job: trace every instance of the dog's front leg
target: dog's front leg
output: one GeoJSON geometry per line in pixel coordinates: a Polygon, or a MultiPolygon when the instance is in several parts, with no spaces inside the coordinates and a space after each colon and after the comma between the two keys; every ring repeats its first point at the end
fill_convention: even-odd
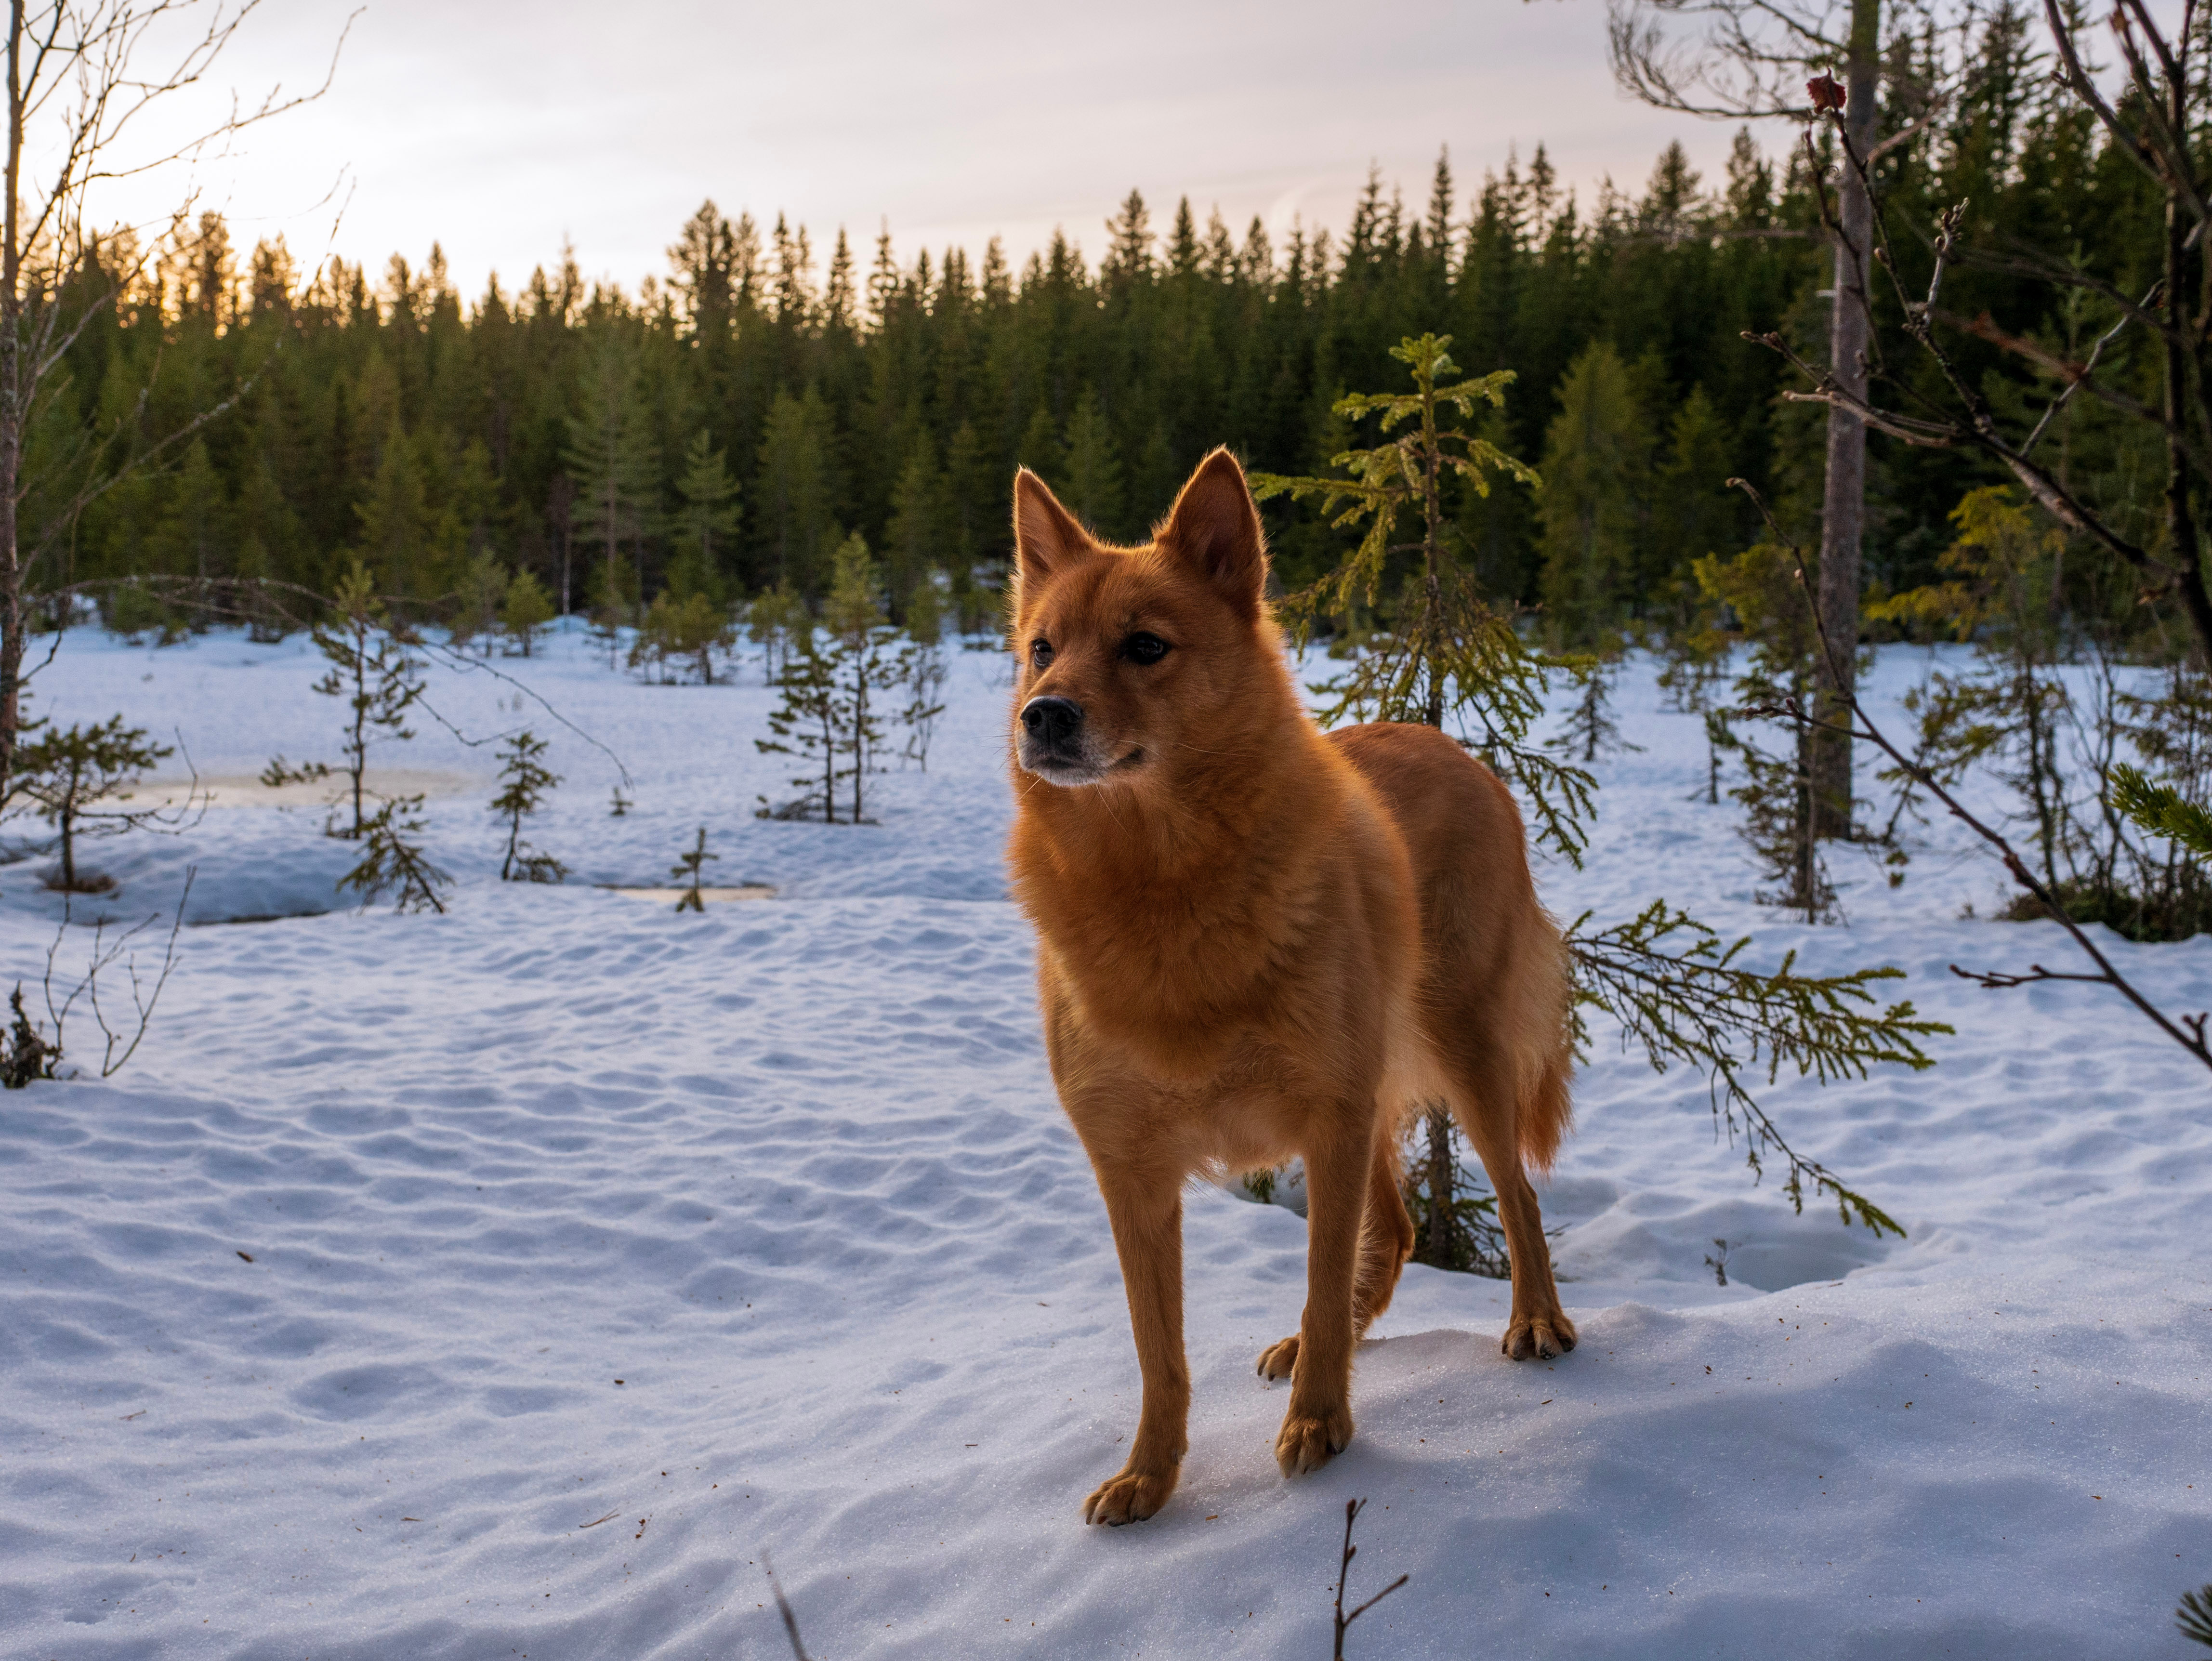
{"type": "Polygon", "coordinates": [[[1083,1506],[1085,1521],[1117,1524],[1147,1518],[1161,1509],[1175,1489],[1186,1444],[1190,1390],[1182,1329],[1181,1183],[1157,1174],[1100,1170],[1100,1180],[1122,1271],[1143,1382],[1139,1427],[1124,1468],[1091,1494],[1083,1506]]]}
{"type": "Polygon", "coordinates": [[[1297,1475],[1316,1469],[1348,1445],[1353,1433],[1349,1396],[1354,1334],[1353,1291],[1373,1142],[1370,1123],[1364,1114],[1350,1125],[1328,1127],[1305,1152],[1309,1234],[1309,1295],[1302,1319],[1291,1400],[1274,1450],[1284,1475],[1297,1475]]]}

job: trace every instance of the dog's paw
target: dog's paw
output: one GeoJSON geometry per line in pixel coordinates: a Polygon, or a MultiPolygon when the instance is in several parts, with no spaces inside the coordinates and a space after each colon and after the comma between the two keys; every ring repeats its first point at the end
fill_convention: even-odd
{"type": "Polygon", "coordinates": [[[1126,1469],[1093,1491],[1084,1503],[1083,1514],[1085,1523],[1118,1525],[1150,1518],[1165,1505],[1176,1486],[1179,1470],[1162,1475],[1139,1473],[1126,1469]]]}
{"type": "Polygon", "coordinates": [[[1315,1415],[1293,1409],[1285,1418],[1276,1441],[1275,1451],[1279,1467],[1286,1477],[1300,1475],[1318,1469],[1350,1444],[1354,1427],[1348,1407],[1338,1407],[1315,1415]]]}
{"type": "Polygon", "coordinates": [[[1515,1314],[1500,1343],[1503,1353],[1515,1360],[1552,1360],[1576,1347],[1578,1335],[1572,1323],[1561,1312],[1531,1317],[1515,1314]]]}
{"type": "Polygon", "coordinates": [[[1300,1347],[1300,1335],[1294,1334],[1263,1349],[1258,1360],[1257,1371],[1260,1376],[1269,1380],[1292,1378],[1300,1347]]]}

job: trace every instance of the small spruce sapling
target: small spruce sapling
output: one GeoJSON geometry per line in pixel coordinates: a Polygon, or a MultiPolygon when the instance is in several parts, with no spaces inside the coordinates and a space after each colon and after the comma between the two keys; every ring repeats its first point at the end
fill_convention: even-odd
{"type": "MultiPolygon", "coordinates": [[[[1490,443],[1449,424],[1482,403],[1501,406],[1510,373],[1454,381],[1447,337],[1423,336],[1393,350],[1413,374],[1413,393],[1346,396],[1333,406],[1340,417],[1380,417],[1384,432],[1406,428],[1395,441],[1333,457],[1344,477],[1298,478],[1253,476],[1254,495],[1317,498],[1333,528],[1364,527],[1358,547],[1316,582],[1284,602],[1294,623],[1344,618],[1373,601],[1400,554],[1419,553],[1388,633],[1378,632],[1323,691],[1334,696],[1316,712],[1324,726],[1345,717],[1459,724],[1465,742],[1519,789],[1536,838],[1579,864],[1596,781],[1587,772],[1525,742],[1530,724],[1544,713],[1549,672],[1581,663],[1536,653],[1455,562],[1443,524],[1441,485],[1448,476],[1486,496],[1492,472],[1533,482],[1535,475],[1490,443]],[[1418,513],[1424,525],[1418,541],[1401,541],[1393,532],[1403,513],[1418,513]]],[[[1770,1153],[1784,1160],[1784,1194],[1801,1210],[1807,1189],[1834,1198],[1844,1220],[1903,1233],[1893,1220],[1818,1161],[1796,1153],[1751,1092],[1749,1074],[1764,1069],[1771,1084],[1784,1065],[1817,1080],[1863,1076],[1873,1064],[1932,1065],[1919,1040],[1952,1029],[1919,1019],[1910,1002],[1878,1006],[1873,983],[1903,977],[1899,970],[1871,967],[1838,976],[1801,975],[1790,958],[1771,973],[1736,965],[1749,937],[1728,946],[1710,928],[1661,902],[1627,922],[1594,930],[1585,913],[1564,934],[1573,976],[1576,1050],[1588,1053],[1590,1012],[1609,1015],[1625,1047],[1641,1050],[1656,1072],[1682,1064],[1706,1074],[1716,1120],[1732,1135],[1741,1130],[1754,1174],[1770,1153]]]]}
{"type": "MultiPolygon", "coordinates": [[[[1745,810],[1741,835],[1779,889],[1760,896],[1762,902],[1802,912],[1808,922],[1833,919],[1837,896],[1819,849],[1823,830],[1814,788],[1814,734],[1802,726],[1792,730],[1787,748],[1769,751],[1741,733],[1710,725],[1708,733],[1715,783],[1723,733],[1743,765],[1744,782],[1729,794],[1745,810]]],[[[1708,599],[1731,611],[1750,648],[1734,690],[1742,709],[1763,708],[1780,699],[1802,697],[1812,686],[1817,639],[1809,601],[1798,586],[1795,551],[1770,538],[1729,559],[1711,555],[1695,561],[1692,569],[1708,599]]]]}
{"type": "Polygon", "coordinates": [[[500,613],[500,623],[512,643],[512,649],[526,658],[532,655],[535,639],[555,614],[551,598],[535,574],[526,569],[518,572],[507,586],[500,613]]]}
{"type": "Polygon", "coordinates": [[[0,1036],[0,1086],[11,1090],[24,1089],[33,1081],[53,1080],[63,1053],[58,1044],[49,1041],[41,1029],[30,1019],[24,1007],[22,987],[19,982],[8,1000],[12,1016],[4,1034],[0,1036]]]}
{"type": "Polygon", "coordinates": [[[722,606],[706,593],[681,593],[672,586],[655,597],[647,611],[632,646],[628,662],[632,669],[653,667],[663,684],[669,684],[672,663],[695,671],[702,684],[714,684],[714,655],[732,645],[735,632],[722,606]]]}
{"type": "Polygon", "coordinates": [[[686,879],[686,889],[676,904],[678,913],[687,910],[703,913],[703,867],[706,863],[718,861],[720,855],[707,852],[707,832],[702,825],[698,830],[694,847],[679,856],[678,863],[671,868],[671,876],[686,879]]]}
{"type": "Polygon", "coordinates": [[[879,755],[884,739],[882,697],[908,680],[915,648],[895,648],[899,632],[890,625],[883,596],[882,575],[863,538],[856,532],[838,546],[833,562],[833,585],[824,606],[823,622],[831,642],[830,658],[840,709],[845,717],[844,741],[852,760],[847,771],[852,783],[850,824],[865,823],[865,781],[870,773],[883,770],[879,755]]]}
{"type": "Polygon", "coordinates": [[[1578,693],[1569,710],[1559,733],[1552,740],[1552,747],[1587,766],[1595,763],[1601,753],[1620,751],[1640,752],[1644,747],[1624,740],[1613,712],[1611,684],[1619,665],[1619,643],[1608,642],[1600,647],[1589,666],[1581,672],[1578,693]]]}
{"type": "MultiPolygon", "coordinates": [[[[790,781],[806,794],[780,808],[762,801],[760,818],[811,818],[817,807],[826,823],[866,824],[866,779],[883,768],[880,752],[885,739],[884,698],[899,686],[912,684],[918,646],[896,647],[899,632],[886,621],[879,575],[864,538],[854,532],[834,550],[834,583],[823,609],[823,629],[802,630],[793,636],[782,670],[774,682],[784,697],[769,719],[773,738],[755,740],[762,752],[794,755],[806,764],[806,771],[790,781]],[[841,786],[850,782],[849,810],[840,815],[841,786]]],[[[917,715],[933,721],[938,711],[920,697],[894,718],[903,721],[917,715]]]]}
{"type": "Polygon", "coordinates": [[[939,719],[944,712],[943,692],[948,676],[942,642],[942,601],[934,576],[926,575],[911,592],[907,604],[907,630],[913,643],[908,655],[905,684],[910,697],[897,718],[908,732],[905,754],[926,773],[928,751],[939,719]]]}
{"type": "Polygon", "coordinates": [[[345,699],[348,713],[341,743],[342,761],[337,770],[319,761],[293,767],[280,754],[261,773],[262,782],[271,787],[327,778],[336,770],[347,778],[351,824],[341,829],[334,814],[325,834],[355,840],[368,836],[372,818],[365,778],[371,746],[381,741],[406,741],[415,735],[406,723],[407,712],[423,695],[421,666],[389,618],[367,568],[356,557],[332,598],[332,616],[313,626],[313,641],[331,666],[313,688],[318,694],[345,699]]]}
{"type": "Polygon", "coordinates": [[[483,653],[489,656],[495,636],[501,629],[501,617],[512,579],[497,557],[486,549],[471,559],[464,574],[459,605],[451,633],[452,644],[458,648],[472,641],[481,642],[483,653]]]}
{"type": "Polygon", "coordinates": [[[387,892],[393,896],[395,910],[404,913],[427,910],[444,915],[441,891],[451,884],[450,874],[429,861],[418,839],[425,828],[421,815],[422,795],[384,799],[365,821],[361,833],[362,855],[357,864],[337,880],[338,890],[352,889],[360,894],[364,909],[387,892]]]}
{"type": "Polygon", "coordinates": [[[811,632],[811,624],[804,602],[786,580],[757,595],[745,609],[747,637],[763,650],[764,682],[774,686],[785,670],[793,648],[811,632]]]}
{"type": "Polygon", "coordinates": [[[526,730],[508,737],[501,751],[501,790],[489,806],[505,823],[507,837],[501,874],[501,880],[559,884],[569,872],[554,855],[537,850],[523,839],[524,821],[541,810],[545,795],[561,782],[540,761],[549,745],[526,730]]]}
{"type": "Polygon", "coordinates": [[[1418,1147],[1401,1192],[1415,1228],[1415,1261],[1437,1268],[1502,1279],[1510,1275],[1510,1259],[1494,1195],[1468,1177],[1456,1153],[1457,1129],[1447,1110],[1434,1104],[1413,1126],[1426,1147],[1418,1147]],[[1449,1195],[1449,1205],[1438,1208],[1431,1196],[1449,1195]]]}
{"type": "Polygon", "coordinates": [[[762,795],[757,817],[779,818],[823,818],[825,822],[836,823],[837,786],[845,774],[840,764],[844,718],[831,661],[811,628],[788,636],[781,649],[781,661],[769,684],[781,693],[781,703],[768,716],[772,738],[755,740],[759,752],[793,755],[807,770],[788,781],[804,794],[789,803],[774,806],[762,795]]]}
{"type": "Polygon", "coordinates": [[[40,815],[57,828],[60,863],[47,885],[64,892],[100,892],[112,885],[110,878],[78,870],[76,850],[81,838],[118,835],[147,823],[162,810],[102,808],[100,802],[130,800],[130,790],[173,748],[149,744],[143,729],[125,727],[119,714],[104,723],[46,733],[18,749],[16,788],[37,806],[40,815]]]}

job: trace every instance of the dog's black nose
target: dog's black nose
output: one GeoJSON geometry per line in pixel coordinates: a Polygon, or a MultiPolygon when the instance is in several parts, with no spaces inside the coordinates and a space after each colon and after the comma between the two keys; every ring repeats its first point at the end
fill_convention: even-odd
{"type": "Polygon", "coordinates": [[[1042,696],[1030,699],[1023,708],[1020,719],[1027,733],[1049,746],[1058,746],[1072,738],[1082,724],[1083,712],[1081,707],[1065,697],[1042,696]]]}

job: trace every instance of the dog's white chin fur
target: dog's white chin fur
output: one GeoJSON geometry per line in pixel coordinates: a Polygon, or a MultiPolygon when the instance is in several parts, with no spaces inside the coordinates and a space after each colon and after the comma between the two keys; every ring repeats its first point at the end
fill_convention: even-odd
{"type": "Polygon", "coordinates": [[[1121,759],[1104,763],[1088,758],[1079,762],[1046,757],[1034,761],[1024,757],[1019,760],[1024,770],[1046,782],[1064,788],[1078,788],[1101,784],[1131,770],[1132,764],[1139,762],[1144,752],[1137,749],[1121,759]]]}
{"type": "Polygon", "coordinates": [[[1104,782],[1111,770],[1088,764],[1079,764],[1058,762],[1031,763],[1024,761],[1022,764],[1025,771],[1050,783],[1066,788],[1082,788],[1104,782]]]}

